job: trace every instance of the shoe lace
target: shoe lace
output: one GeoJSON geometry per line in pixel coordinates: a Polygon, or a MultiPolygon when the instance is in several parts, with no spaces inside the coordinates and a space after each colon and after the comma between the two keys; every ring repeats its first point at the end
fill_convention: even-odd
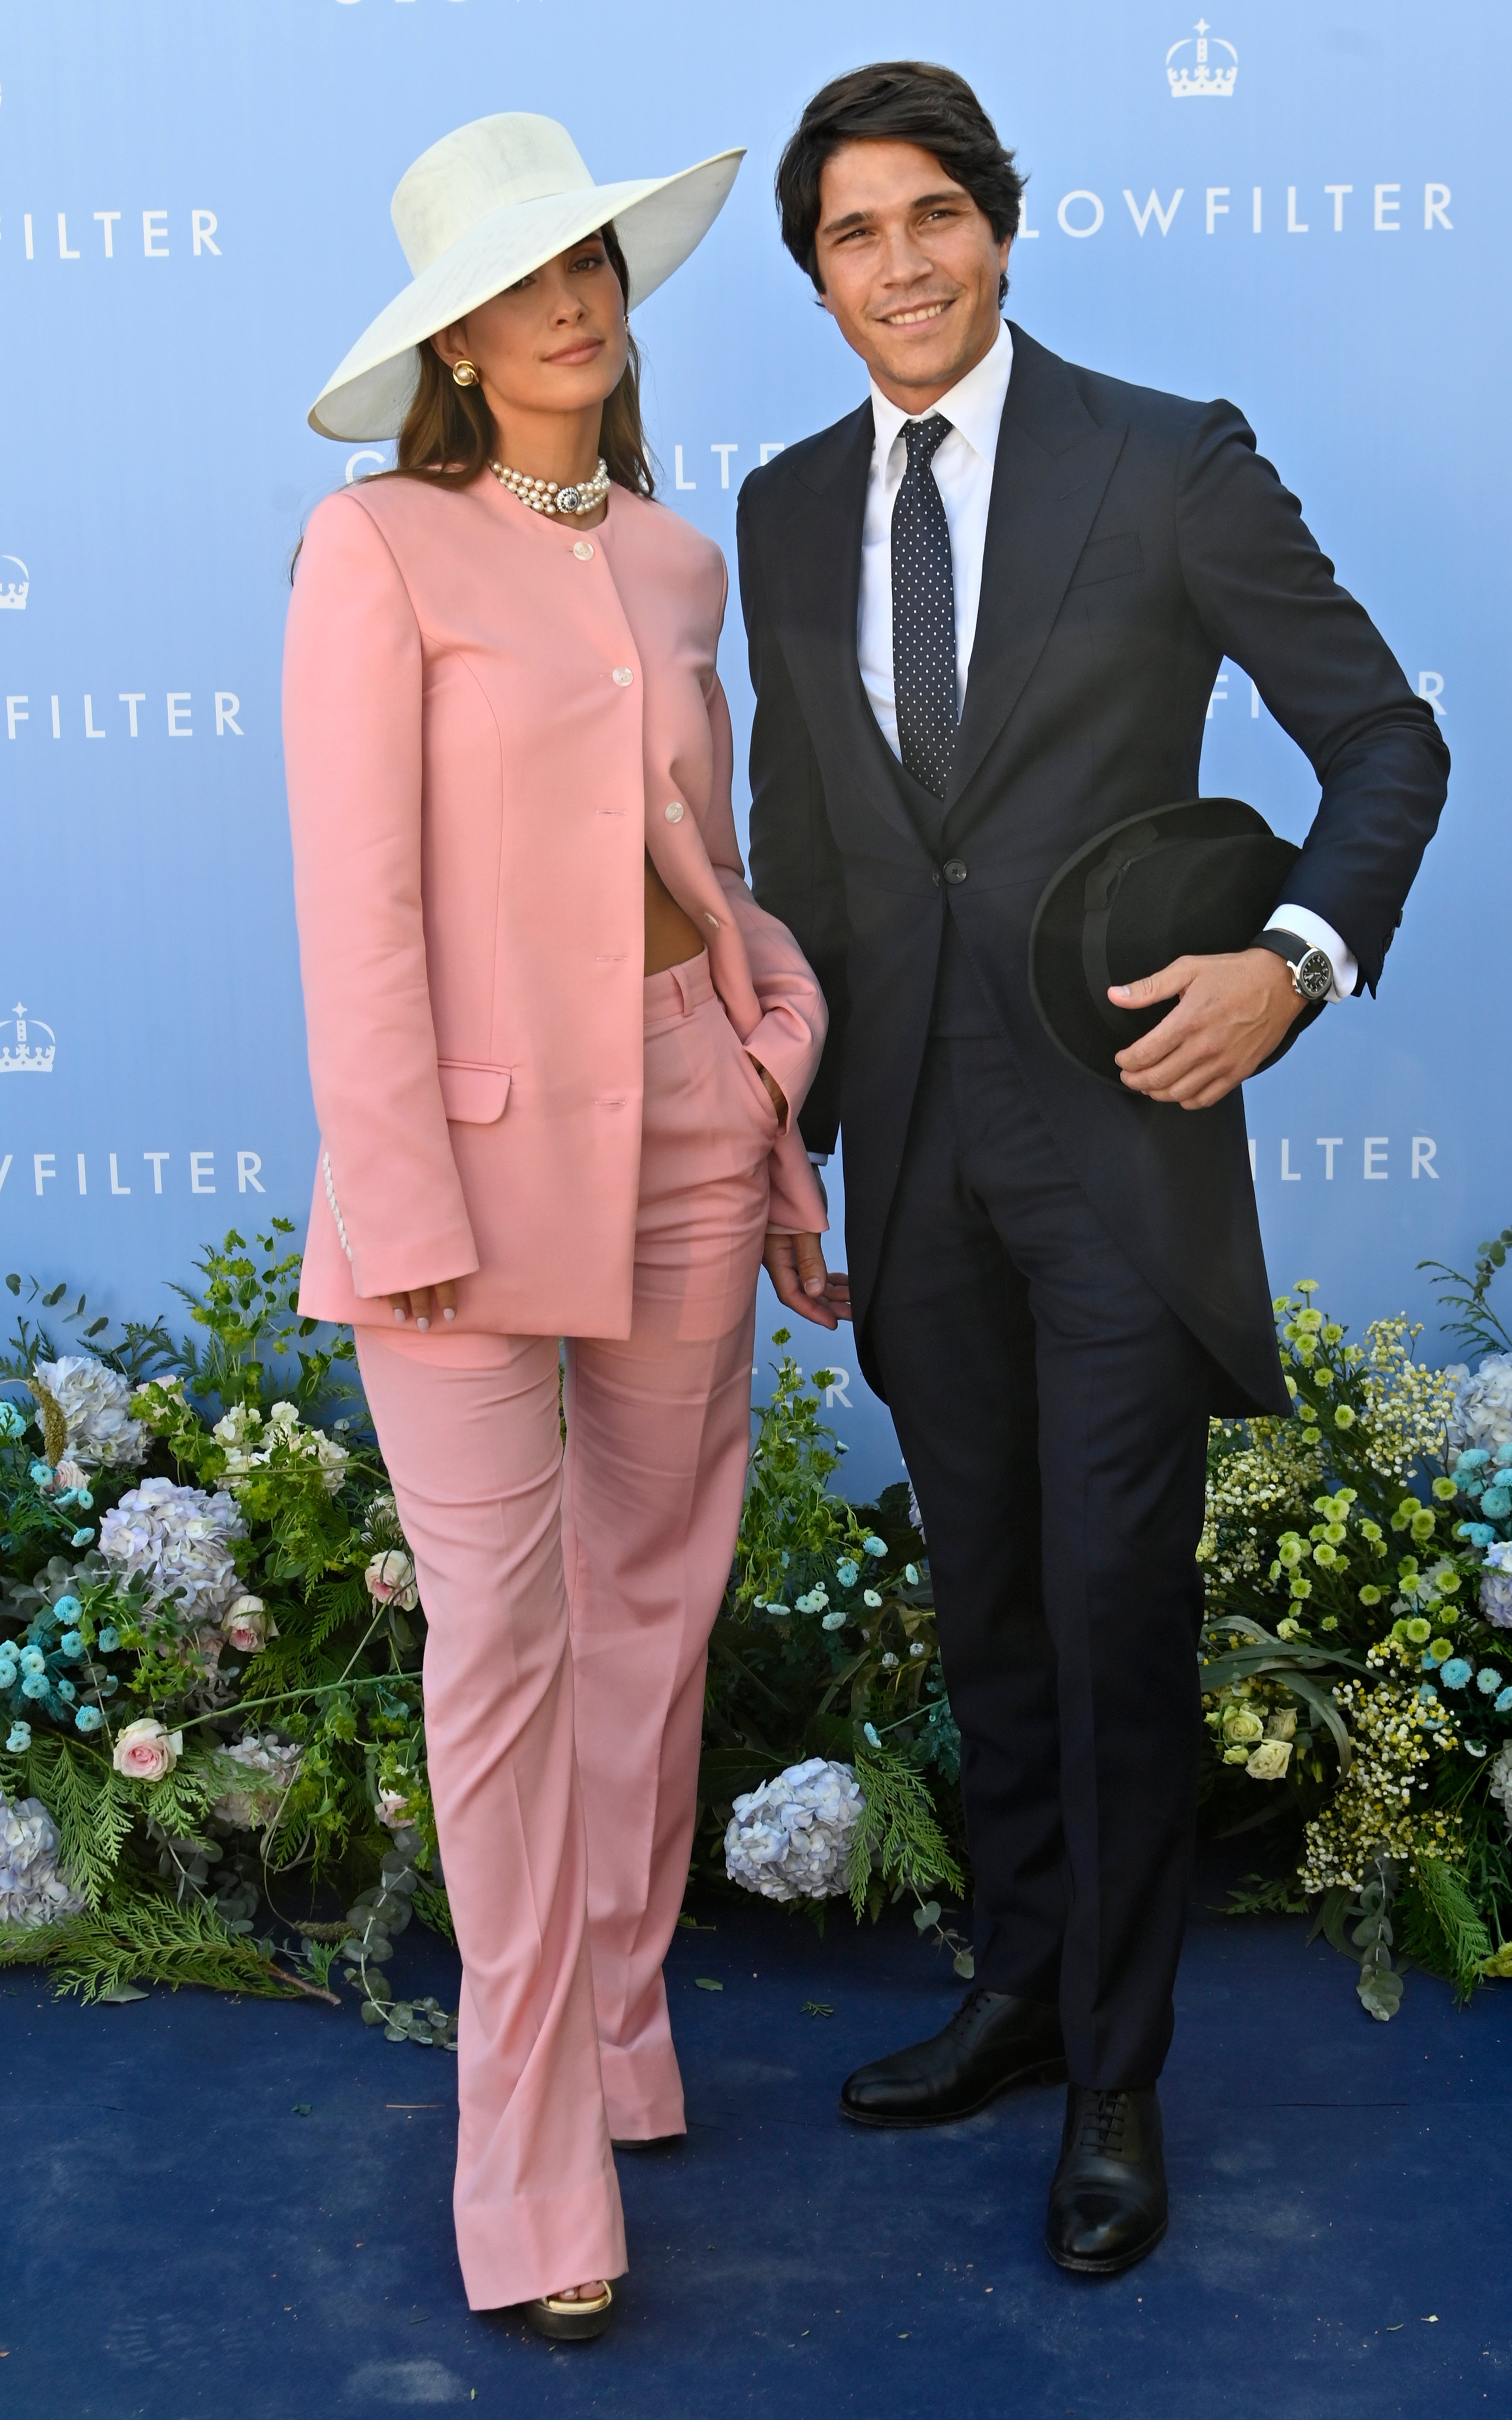
{"type": "Polygon", "coordinates": [[[1128,2091],[1106,2090],[1088,2095],[1083,2109],[1077,2135],[1077,2149],[1118,2158],[1123,2153],[1125,2133],[1131,2111],[1131,2101],[1128,2091]]]}

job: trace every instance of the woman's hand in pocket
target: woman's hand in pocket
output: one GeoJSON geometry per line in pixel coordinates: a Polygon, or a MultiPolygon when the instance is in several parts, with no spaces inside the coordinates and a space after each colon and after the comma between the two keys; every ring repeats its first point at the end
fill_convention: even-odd
{"type": "Polygon", "coordinates": [[[458,1281],[445,1280],[434,1285],[392,1295],[388,1297],[395,1325],[412,1324],[420,1331],[427,1331],[436,1318],[449,1324],[455,1320],[458,1281]]]}
{"type": "Polygon", "coordinates": [[[786,1096],[781,1088],[759,1060],[748,1051],[747,1056],[762,1081],[771,1100],[780,1127],[788,1117],[788,1104],[786,1096]]]}

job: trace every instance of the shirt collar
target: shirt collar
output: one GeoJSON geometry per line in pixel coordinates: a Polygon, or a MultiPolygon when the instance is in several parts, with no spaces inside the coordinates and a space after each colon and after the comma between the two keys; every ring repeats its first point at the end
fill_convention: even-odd
{"type": "Polygon", "coordinates": [[[885,465],[907,418],[925,418],[935,411],[948,420],[989,468],[994,464],[1000,423],[1012,367],[1012,341],[1007,322],[1000,322],[997,339],[985,356],[925,412],[910,414],[883,395],[873,380],[871,389],[874,426],[875,456],[879,468],[885,465]]]}

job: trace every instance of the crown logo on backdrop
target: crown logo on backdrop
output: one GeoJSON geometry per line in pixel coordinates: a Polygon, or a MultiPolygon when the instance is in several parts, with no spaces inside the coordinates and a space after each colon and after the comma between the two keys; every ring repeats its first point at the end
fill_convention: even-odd
{"type": "Polygon", "coordinates": [[[55,1036],[51,1026],[39,1020],[28,1019],[23,1005],[17,1003],[11,1019],[0,1020],[0,1077],[23,1074],[50,1075],[54,1072],[55,1036]],[[33,1033],[46,1036],[45,1043],[30,1039],[33,1033]],[[14,1041],[4,1039],[13,1027],[14,1041]]]}
{"type": "Polygon", "coordinates": [[[0,610],[24,611],[29,590],[29,576],[27,568],[20,559],[10,555],[0,555],[0,610]],[[6,566],[13,566],[21,575],[20,582],[6,577],[6,566]]]}
{"type": "Polygon", "coordinates": [[[1166,72],[1172,97],[1178,100],[1187,98],[1232,98],[1238,70],[1237,52],[1232,44],[1217,37],[1210,43],[1208,22],[1199,18],[1194,35],[1171,46],[1166,54],[1166,72]],[[1178,57],[1188,51],[1196,54],[1190,60],[1178,57]],[[1210,53],[1226,53],[1227,58],[1212,58],[1210,53]]]}

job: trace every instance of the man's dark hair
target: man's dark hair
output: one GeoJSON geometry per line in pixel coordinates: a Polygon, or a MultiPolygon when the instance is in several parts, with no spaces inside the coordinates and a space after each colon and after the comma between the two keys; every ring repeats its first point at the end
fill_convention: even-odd
{"type": "Polygon", "coordinates": [[[775,183],[782,240],[822,294],[815,245],[823,164],[841,145],[855,140],[887,139],[912,142],[933,155],[952,180],[964,188],[990,221],[996,241],[1017,233],[1024,183],[976,94],[962,76],[940,65],[895,60],[863,67],[832,81],[810,100],[779,163],[775,183]]]}

